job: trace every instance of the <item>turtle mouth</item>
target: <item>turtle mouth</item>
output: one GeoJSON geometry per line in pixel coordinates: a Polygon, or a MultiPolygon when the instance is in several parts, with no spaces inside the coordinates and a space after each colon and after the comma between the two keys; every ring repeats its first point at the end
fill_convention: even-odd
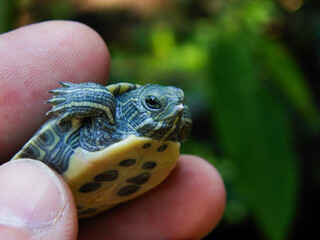
{"type": "Polygon", "coordinates": [[[180,116],[178,117],[182,117],[184,108],[184,106],[182,103],[176,106],[176,114],[180,116]]]}
{"type": "Polygon", "coordinates": [[[184,106],[181,102],[180,104],[176,105],[167,111],[162,114],[159,115],[154,118],[154,120],[161,120],[176,119],[177,115],[178,116],[180,120],[183,114],[184,106]]]}

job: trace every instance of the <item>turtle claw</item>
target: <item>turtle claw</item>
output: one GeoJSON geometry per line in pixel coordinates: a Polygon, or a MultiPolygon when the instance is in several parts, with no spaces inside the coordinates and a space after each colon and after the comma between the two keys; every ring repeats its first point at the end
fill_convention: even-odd
{"type": "Polygon", "coordinates": [[[59,89],[49,90],[48,92],[52,94],[54,95],[52,96],[56,96],[62,94],[66,92],[66,89],[60,88],[59,89]]]}
{"type": "Polygon", "coordinates": [[[63,108],[59,107],[54,107],[54,108],[46,113],[46,115],[58,115],[62,113],[63,113],[63,108]]]}
{"type": "Polygon", "coordinates": [[[107,89],[99,84],[91,83],[83,83],[77,84],[66,82],[60,82],[61,86],[60,88],[48,91],[54,96],[49,100],[45,102],[53,105],[53,109],[46,114],[49,115],[55,115],[61,119],[58,121],[63,121],[68,120],[74,117],[80,118],[96,116],[104,116],[110,120],[113,124],[114,109],[115,107],[113,94],[107,89]]]}
{"type": "Polygon", "coordinates": [[[79,84],[76,84],[68,82],[64,82],[60,81],[59,83],[63,86],[62,87],[55,89],[47,91],[55,96],[60,95],[64,95],[68,94],[69,89],[67,88],[77,88],[77,85],[79,84]]]}
{"type": "Polygon", "coordinates": [[[60,117],[59,123],[69,120],[73,117],[70,113],[66,112],[60,117]]]}
{"type": "Polygon", "coordinates": [[[77,85],[69,82],[67,82],[59,81],[60,84],[64,87],[70,87],[74,85],[77,85]]]}
{"type": "Polygon", "coordinates": [[[65,100],[66,102],[66,98],[59,98],[55,97],[51,99],[46,101],[45,103],[48,103],[52,105],[56,105],[64,102],[65,100]]]}
{"type": "Polygon", "coordinates": [[[60,117],[59,122],[62,122],[70,119],[76,115],[74,112],[66,111],[66,107],[67,108],[69,107],[62,106],[58,106],[56,107],[55,107],[51,110],[46,113],[46,115],[55,115],[60,117]]]}

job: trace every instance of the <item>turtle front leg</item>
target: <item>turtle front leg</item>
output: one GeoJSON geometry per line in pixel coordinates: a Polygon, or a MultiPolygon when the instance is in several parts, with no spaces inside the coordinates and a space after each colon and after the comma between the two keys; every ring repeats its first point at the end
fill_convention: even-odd
{"type": "Polygon", "coordinates": [[[77,84],[66,82],[60,82],[63,87],[53,90],[48,91],[53,94],[53,98],[45,102],[53,105],[53,109],[47,113],[47,115],[51,114],[60,117],[60,122],[64,121],[69,120],[74,117],[81,118],[88,117],[101,116],[108,120],[109,120],[110,124],[114,125],[115,107],[115,100],[114,96],[107,88],[95,83],[83,83],[77,84]]]}

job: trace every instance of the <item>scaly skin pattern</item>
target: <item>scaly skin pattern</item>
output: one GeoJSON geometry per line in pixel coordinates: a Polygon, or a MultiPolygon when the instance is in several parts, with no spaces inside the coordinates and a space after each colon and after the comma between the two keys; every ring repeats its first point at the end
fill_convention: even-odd
{"type": "Polygon", "coordinates": [[[11,160],[27,157],[44,162],[63,176],[73,192],[77,205],[79,217],[89,217],[118,204],[136,197],[153,188],[163,181],[174,167],[179,156],[180,141],[185,139],[190,131],[192,123],[190,110],[184,103],[184,94],[181,89],[150,84],[143,86],[126,83],[113,84],[106,87],[93,83],[75,84],[62,82],[62,87],[51,91],[54,97],[46,102],[53,104],[53,108],[49,113],[54,116],[38,130],[38,131],[11,160]]]}

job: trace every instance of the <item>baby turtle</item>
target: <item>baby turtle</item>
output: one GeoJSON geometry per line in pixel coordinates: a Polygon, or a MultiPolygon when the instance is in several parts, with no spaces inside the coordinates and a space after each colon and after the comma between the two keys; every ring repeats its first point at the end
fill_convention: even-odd
{"type": "Polygon", "coordinates": [[[186,138],[190,131],[192,123],[190,110],[184,103],[184,94],[182,90],[176,87],[155,85],[150,84],[143,86],[126,83],[113,84],[105,87],[95,83],[83,83],[77,84],[61,82],[62,87],[49,91],[54,97],[46,102],[53,104],[53,109],[46,114],[54,115],[35,134],[12,159],[31,158],[43,162],[61,174],[72,190],[77,206],[79,217],[89,217],[116,205],[134,198],[153,188],[162,182],[174,167],[179,156],[180,142],[186,138]]]}

